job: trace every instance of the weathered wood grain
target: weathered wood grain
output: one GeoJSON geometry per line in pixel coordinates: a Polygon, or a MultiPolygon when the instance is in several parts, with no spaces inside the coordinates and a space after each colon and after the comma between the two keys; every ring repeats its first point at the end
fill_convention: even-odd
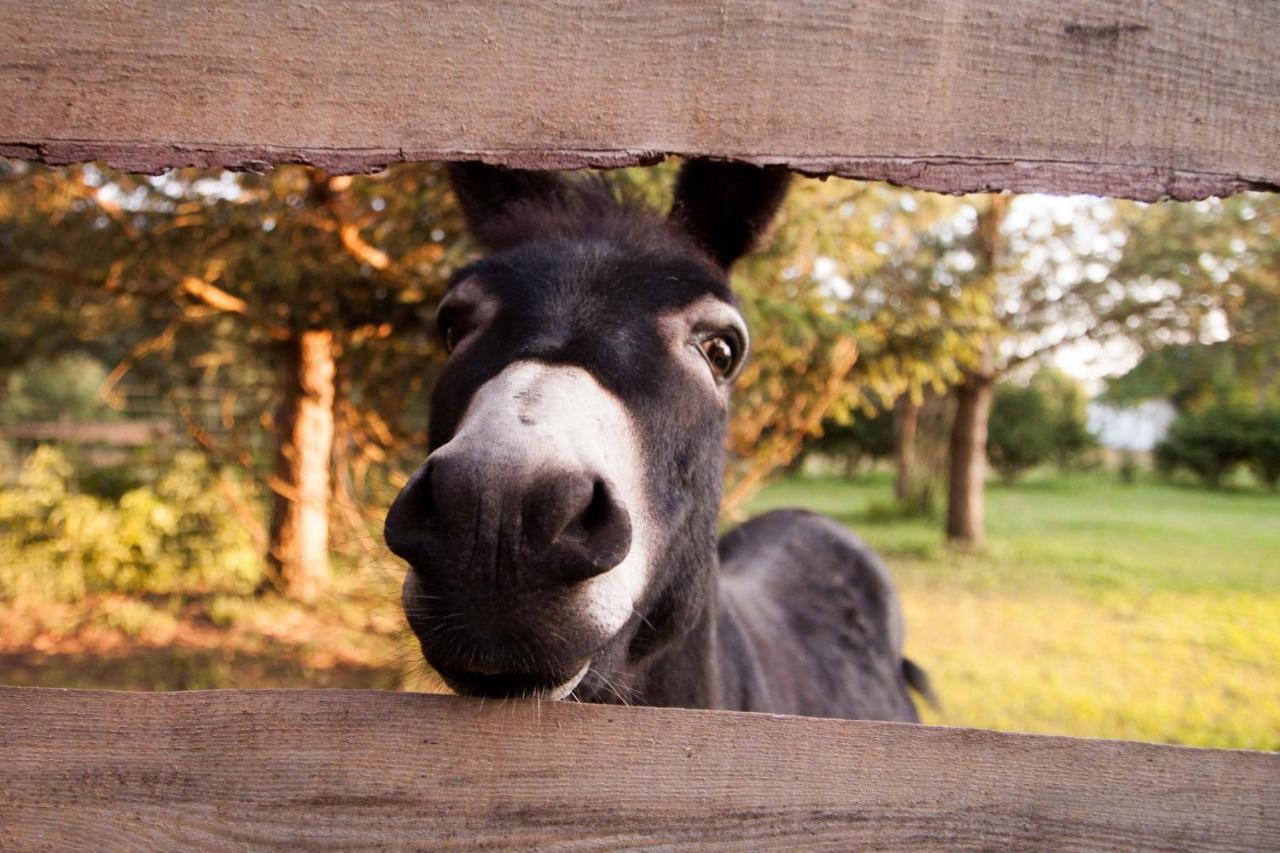
{"type": "Polygon", "coordinates": [[[184,165],[260,168],[279,162],[309,162],[333,171],[362,171],[405,160],[468,158],[539,167],[611,166],[652,161],[668,153],[714,155],[952,192],[997,188],[1183,198],[1280,187],[1280,17],[1272,0],[1181,0],[1132,4],[1117,0],[919,0],[909,3],[836,0],[604,3],[593,0],[539,0],[521,4],[391,0],[228,0],[6,0],[0,19],[0,154],[61,163],[98,159],[143,173],[184,165]]]}
{"type": "Polygon", "coordinates": [[[908,726],[738,714],[519,702],[497,703],[438,696],[356,691],[231,691],[155,694],[0,688],[0,849],[166,849],[310,846],[508,848],[530,845],[591,849],[627,846],[837,849],[1265,849],[1280,844],[1280,755],[908,726]]]}

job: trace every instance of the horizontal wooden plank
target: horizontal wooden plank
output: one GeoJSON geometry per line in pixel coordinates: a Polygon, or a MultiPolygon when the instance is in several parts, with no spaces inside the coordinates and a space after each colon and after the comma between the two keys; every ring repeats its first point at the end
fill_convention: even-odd
{"type": "Polygon", "coordinates": [[[470,700],[453,697],[359,691],[227,691],[157,694],[0,688],[0,849],[89,849],[105,843],[137,849],[180,849],[237,846],[517,847],[532,844],[589,849],[628,846],[841,849],[1264,849],[1280,841],[1280,754],[1193,749],[1145,744],[735,713],[470,700]]]}
{"type": "Polygon", "coordinates": [[[279,162],[309,162],[335,172],[368,170],[399,161],[482,157],[493,162],[549,168],[650,162],[666,154],[712,155],[951,192],[994,189],[1095,193],[1137,198],[1185,198],[1280,187],[1280,19],[1271,0],[1176,0],[1159,3],[1122,3],[1115,0],[920,0],[910,3],[836,0],[604,3],[587,0],[539,0],[523,4],[345,0],[341,2],[156,0],[8,0],[0,20],[0,154],[59,163],[98,159],[142,173],[185,165],[261,168],[279,162]]]}

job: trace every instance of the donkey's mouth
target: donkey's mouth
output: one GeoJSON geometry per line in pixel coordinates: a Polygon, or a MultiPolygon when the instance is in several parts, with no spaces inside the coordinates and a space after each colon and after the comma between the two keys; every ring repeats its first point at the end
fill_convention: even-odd
{"type": "Polygon", "coordinates": [[[433,665],[450,689],[462,695],[491,698],[538,698],[552,700],[561,700],[569,696],[587,674],[590,663],[587,659],[571,677],[518,673],[500,673],[480,672],[433,665]]]}

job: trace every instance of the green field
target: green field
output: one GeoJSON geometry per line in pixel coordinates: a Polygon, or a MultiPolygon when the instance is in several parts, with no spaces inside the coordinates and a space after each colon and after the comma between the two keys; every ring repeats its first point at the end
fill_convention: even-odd
{"type": "Polygon", "coordinates": [[[989,546],[979,553],[956,552],[943,546],[937,521],[885,519],[891,489],[887,477],[876,475],[854,482],[826,477],[799,477],[775,484],[754,501],[751,510],[800,505],[829,514],[848,524],[884,557],[900,588],[908,624],[907,653],[930,671],[943,707],[925,718],[935,724],[1226,747],[1280,750],[1280,496],[1253,491],[1215,492],[1150,483],[1128,487],[1097,474],[1039,478],[1012,486],[991,485],[988,492],[989,546]]]}

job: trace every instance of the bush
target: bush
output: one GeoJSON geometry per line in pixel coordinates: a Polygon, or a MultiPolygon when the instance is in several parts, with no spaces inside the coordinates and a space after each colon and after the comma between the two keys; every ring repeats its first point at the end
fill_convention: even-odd
{"type": "Polygon", "coordinates": [[[1137,482],[1138,470],[1138,465],[1134,455],[1131,451],[1124,451],[1121,455],[1119,465],[1117,471],[1120,481],[1127,485],[1132,485],[1137,482]]]}
{"type": "Polygon", "coordinates": [[[1280,409],[1267,409],[1253,414],[1250,425],[1250,450],[1248,463],[1256,477],[1274,491],[1280,484],[1280,409]]]}
{"type": "Polygon", "coordinates": [[[1083,466],[1086,453],[1098,446],[1095,437],[1089,432],[1087,424],[1087,395],[1078,381],[1056,370],[1042,369],[1031,379],[1031,386],[1040,389],[1044,396],[1049,424],[1052,462],[1062,471],[1083,466]]]}
{"type": "Polygon", "coordinates": [[[894,421],[892,412],[880,411],[870,414],[858,409],[847,423],[831,421],[824,422],[822,435],[811,442],[806,450],[818,453],[842,464],[847,475],[853,475],[864,460],[876,460],[891,457],[894,451],[894,421]]]}
{"type": "Polygon", "coordinates": [[[249,534],[229,509],[228,489],[239,493],[234,500],[248,499],[241,484],[211,471],[199,453],[180,453],[153,484],[131,489],[114,502],[77,491],[73,468],[59,451],[43,446],[28,458],[15,486],[0,490],[0,596],[30,595],[72,601],[92,592],[154,593],[197,592],[249,593],[263,581],[263,563],[249,534]]]}
{"type": "Polygon", "coordinates": [[[1011,482],[1027,470],[1048,460],[1054,449],[1053,426],[1046,397],[1040,388],[1005,383],[997,386],[991,409],[988,430],[988,454],[992,465],[1005,481],[1011,482]]]}
{"type": "Polygon", "coordinates": [[[1247,464],[1262,482],[1274,488],[1280,478],[1280,410],[1248,410],[1237,407],[1217,406],[1198,413],[1184,413],[1174,421],[1164,439],[1155,449],[1157,468],[1167,476],[1179,470],[1190,471],[1208,486],[1218,487],[1240,465],[1247,464]]]}
{"type": "Polygon", "coordinates": [[[36,421],[70,420],[75,421],[119,419],[120,414],[106,405],[98,393],[108,375],[108,368],[98,361],[86,355],[73,353],[52,359],[35,359],[21,369],[0,378],[0,423],[20,423],[36,421]]]}
{"type": "Polygon", "coordinates": [[[1003,382],[995,390],[988,430],[988,455],[995,470],[1007,481],[1012,481],[1030,468],[1051,461],[1063,470],[1078,466],[1084,454],[1096,444],[1094,437],[1088,432],[1084,392],[1076,381],[1053,370],[1040,370],[1026,386],[1003,382]]]}

